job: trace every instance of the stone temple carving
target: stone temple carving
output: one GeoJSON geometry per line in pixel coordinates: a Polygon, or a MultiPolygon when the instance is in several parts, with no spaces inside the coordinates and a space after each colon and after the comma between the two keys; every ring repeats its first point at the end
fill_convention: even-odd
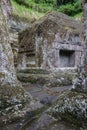
{"type": "MultiPolygon", "coordinates": [[[[86,129],[87,127],[87,16],[83,19],[85,19],[84,26],[84,46],[81,58],[80,66],[79,64],[78,68],[78,72],[75,78],[73,87],[74,87],[71,91],[63,93],[63,96],[59,98],[58,97],[58,102],[56,104],[58,105],[54,105],[53,109],[50,111],[52,111],[52,115],[55,115],[53,116],[59,119],[59,115],[61,120],[62,118],[62,120],[70,122],[70,123],[75,125],[75,129],[81,129],[79,128],[86,129]]],[[[87,0],[83,0],[83,5],[84,12],[87,12],[87,0]]]]}
{"type": "Polygon", "coordinates": [[[82,31],[83,29],[82,24],[77,22],[69,17],[63,14],[55,12],[51,12],[49,13],[38,21],[32,25],[32,27],[25,29],[23,32],[19,33],[19,45],[20,43],[18,62],[18,68],[24,68],[32,66],[44,68],[44,69],[48,68],[53,69],[61,67],[75,67],[80,64],[80,59],[83,49],[82,44],[83,38],[81,29],[82,31]]]}

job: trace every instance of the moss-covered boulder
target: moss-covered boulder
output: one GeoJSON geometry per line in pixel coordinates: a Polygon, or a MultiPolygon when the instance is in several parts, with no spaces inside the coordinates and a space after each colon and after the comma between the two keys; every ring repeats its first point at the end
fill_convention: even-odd
{"type": "Polygon", "coordinates": [[[77,128],[83,127],[81,128],[87,129],[87,95],[82,93],[80,93],[73,91],[68,92],[70,91],[67,92],[61,95],[55,104],[54,107],[51,108],[51,111],[52,115],[58,119],[60,119],[66,122],[69,122],[70,123],[77,128]]]}

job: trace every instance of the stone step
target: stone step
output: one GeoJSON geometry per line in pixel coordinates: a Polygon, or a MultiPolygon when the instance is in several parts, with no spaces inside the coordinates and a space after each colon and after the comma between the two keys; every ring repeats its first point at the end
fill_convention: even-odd
{"type": "Polygon", "coordinates": [[[23,83],[27,83],[25,84],[30,83],[35,84],[39,84],[43,86],[46,85],[44,86],[51,87],[58,87],[72,84],[72,77],[70,77],[70,80],[68,76],[62,77],[64,78],[60,77],[56,77],[51,74],[44,74],[46,75],[42,74],[31,74],[21,73],[17,73],[17,76],[19,80],[23,83]]]}
{"type": "Polygon", "coordinates": [[[17,73],[17,76],[20,81],[23,82],[28,83],[26,82],[35,83],[44,84],[50,82],[50,78],[49,74],[38,74],[24,73],[17,73]]]}
{"type": "Polygon", "coordinates": [[[47,70],[34,67],[30,67],[30,69],[28,66],[28,68],[20,70],[17,70],[18,73],[25,73],[28,74],[26,73],[31,74],[50,74],[50,71],[47,70]]]}
{"type": "Polygon", "coordinates": [[[46,70],[36,67],[38,68],[34,67],[32,68],[31,66],[31,68],[27,68],[22,70],[18,70],[17,72],[18,78],[22,83],[27,83],[25,84],[30,83],[37,84],[35,83],[43,85],[50,87],[55,87],[64,86],[72,84],[72,81],[76,74],[76,72],[75,68],[71,69],[70,68],[68,69],[62,69],[56,70],[53,72],[49,71],[51,70],[46,70]]]}
{"type": "Polygon", "coordinates": [[[28,64],[25,66],[30,67],[36,67],[36,64],[28,64]]]}

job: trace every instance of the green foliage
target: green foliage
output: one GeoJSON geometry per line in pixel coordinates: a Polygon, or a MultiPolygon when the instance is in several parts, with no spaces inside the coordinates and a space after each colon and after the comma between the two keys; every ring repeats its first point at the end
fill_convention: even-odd
{"type": "Polygon", "coordinates": [[[82,12],[81,1],[82,0],[78,0],[78,1],[72,4],[68,4],[60,6],[58,10],[59,11],[64,13],[70,16],[73,16],[77,14],[78,13],[82,12]]]}
{"type": "Polygon", "coordinates": [[[14,0],[12,0],[11,3],[12,3],[13,13],[14,17],[18,20],[26,21],[30,22],[28,21],[35,21],[33,20],[38,19],[44,15],[44,13],[39,13],[39,12],[34,10],[30,8],[26,8],[26,6],[24,6],[20,4],[19,4],[14,0]]]}
{"type": "MultiPolygon", "coordinates": [[[[19,4],[26,7],[27,8],[29,8],[33,10],[37,11],[41,13],[45,13],[50,10],[53,10],[53,5],[50,3],[48,3],[44,2],[44,0],[43,1],[42,3],[40,0],[39,1],[35,0],[12,0],[15,1],[19,4]]],[[[54,1],[55,1],[56,0],[54,0],[54,1]]]]}
{"type": "Polygon", "coordinates": [[[81,12],[82,12],[81,1],[82,0],[12,0],[15,1],[21,5],[21,6],[25,6],[27,8],[37,11],[41,13],[46,13],[48,11],[53,10],[57,10],[66,14],[70,16],[73,16],[81,12]]]}
{"type": "MultiPolygon", "coordinates": [[[[45,3],[48,4],[46,3],[51,4],[55,4],[53,3],[57,0],[32,0],[33,2],[38,3],[45,3]]],[[[30,4],[28,3],[32,1],[30,0],[14,0],[17,1],[19,3],[24,4],[22,3],[28,4],[30,4]]]]}
{"type": "Polygon", "coordinates": [[[72,3],[75,1],[73,0],[56,0],[57,6],[66,5],[64,4],[72,3]]]}
{"type": "Polygon", "coordinates": [[[50,4],[54,4],[55,0],[34,0],[35,3],[43,3],[50,4]]]}

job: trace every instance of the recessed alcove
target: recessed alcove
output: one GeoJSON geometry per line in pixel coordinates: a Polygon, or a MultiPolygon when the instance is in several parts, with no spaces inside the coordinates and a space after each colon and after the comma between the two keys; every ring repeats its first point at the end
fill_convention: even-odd
{"type": "Polygon", "coordinates": [[[60,67],[74,67],[75,65],[75,51],[67,50],[60,50],[59,53],[60,63],[60,67]]]}

